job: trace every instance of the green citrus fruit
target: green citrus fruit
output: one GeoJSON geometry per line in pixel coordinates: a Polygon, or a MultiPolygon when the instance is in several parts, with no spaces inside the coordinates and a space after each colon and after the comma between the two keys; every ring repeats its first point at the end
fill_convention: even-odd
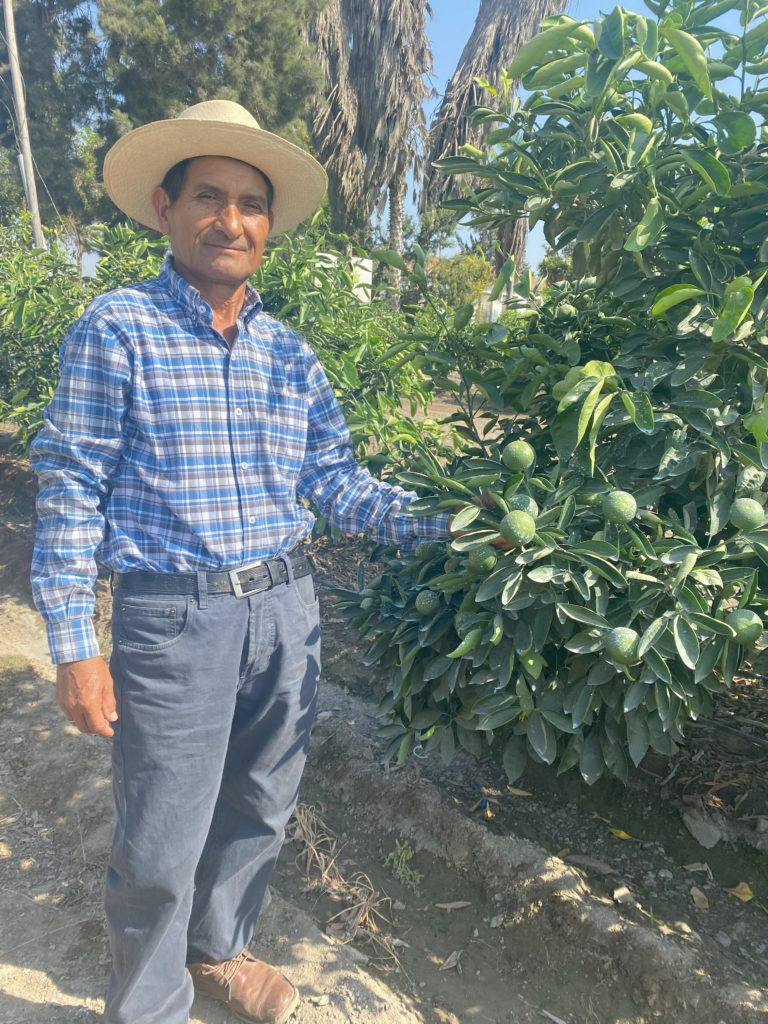
{"type": "Polygon", "coordinates": [[[439,542],[433,541],[423,541],[418,544],[414,550],[415,557],[420,560],[427,560],[435,556],[441,552],[442,546],[439,542]]]}
{"type": "Polygon", "coordinates": [[[502,519],[499,529],[502,536],[512,547],[523,547],[533,539],[536,531],[536,524],[534,518],[527,512],[520,510],[515,510],[510,512],[502,519]]]}
{"type": "Polygon", "coordinates": [[[488,572],[495,566],[497,559],[497,551],[489,544],[485,544],[476,548],[472,548],[468,553],[467,562],[469,569],[474,572],[488,572]]]}
{"type": "Polygon", "coordinates": [[[415,600],[415,607],[417,612],[421,615],[425,616],[430,615],[436,612],[440,605],[440,595],[434,591],[428,589],[420,591],[415,600]]]}
{"type": "Polygon", "coordinates": [[[535,454],[534,450],[530,444],[523,440],[519,439],[506,445],[502,451],[502,460],[506,468],[512,472],[519,473],[525,472],[534,462],[535,454]]]}
{"type": "Polygon", "coordinates": [[[561,303],[557,308],[556,315],[556,319],[560,320],[571,319],[577,315],[577,310],[571,303],[561,303]]]}
{"type": "Polygon", "coordinates": [[[629,492],[617,490],[604,495],[602,499],[602,506],[604,518],[609,522],[617,524],[628,523],[634,519],[637,512],[637,503],[635,499],[629,492]]]}
{"type": "Polygon", "coordinates": [[[725,622],[736,631],[736,640],[743,645],[751,644],[758,640],[763,631],[763,623],[759,616],[753,611],[746,609],[738,609],[725,616],[725,622]]]}
{"type": "Polygon", "coordinates": [[[736,498],[730,507],[729,520],[738,530],[752,530],[762,526],[766,518],[764,509],[758,502],[751,498],[736,498]]]}
{"type": "Polygon", "coordinates": [[[535,520],[539,514],[539,508],[536,502],[532,498],[525,494],[519,493],[515,493],[506,500],[510,511],[522,511],[526,512],[535,520]]]}
{"type": "Polygon", "coordinates": [[[604,647],[606,654],[614,661],[622,665],[629,665],[637,660],[637,650],[639,639],[638,633],[633,629],[625,627],[617,627],[610,630],[606,636],[604,647]]]}

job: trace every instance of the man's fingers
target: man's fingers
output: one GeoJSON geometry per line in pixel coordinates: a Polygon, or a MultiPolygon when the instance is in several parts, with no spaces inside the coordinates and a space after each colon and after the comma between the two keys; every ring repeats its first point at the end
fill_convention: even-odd
{"type": "Polygon", "coordinates": [[[114,690],[112,686],[105,686],[105,690],[102,705],[102,710],[105,721],[114,722],[118,719],[114,694],[114,690]]]}
{"type": "Polygon", "coordinates": [[[82,731],[97,734],[108,738],[113,736],[114,732],[110,725],[104,718],[101,712],[91,711],[86,711],[84,718],[85,727],[82,731]]]}

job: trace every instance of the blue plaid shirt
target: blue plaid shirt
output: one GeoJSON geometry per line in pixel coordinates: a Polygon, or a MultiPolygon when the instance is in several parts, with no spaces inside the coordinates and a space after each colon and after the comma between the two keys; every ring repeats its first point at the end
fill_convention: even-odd
{"type": "Polygon", "coordinates": [[[315,355],[301,337],[264,313],[259,296],[250,288],[237,323],[238,337],[231,349],[212,325],[212,308],[174,269],[169,256],[158,278],[96,298],[62,344],[60,382],[32,448],[32,465],[39,477],[38,526],[32,571],[34,601],[45,619],[53,662],[80,660],[99,653],[92,622],[97,561],[118,572],[146,569],[160,572],[231,569],[288,552],[311,532],[314,516],[296,497],[307,499],[340,529],[404,547],[449,533],[447,516],[418,519],[402,511],[414,495],[377,480],[356,464],[341,410],[315,355]]]}

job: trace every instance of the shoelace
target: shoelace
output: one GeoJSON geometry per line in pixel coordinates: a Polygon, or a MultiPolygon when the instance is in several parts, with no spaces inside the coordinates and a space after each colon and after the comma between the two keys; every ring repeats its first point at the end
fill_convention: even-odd
{"type": "Polygon", "coordinates": [[[244,950],[235,957],[221,964],[213,965],[205,965],[201,973],[220,976],[223,983],[230,986],[235,977],[243,965],[249,960],[253,959],[247,950],[244,950]]]}

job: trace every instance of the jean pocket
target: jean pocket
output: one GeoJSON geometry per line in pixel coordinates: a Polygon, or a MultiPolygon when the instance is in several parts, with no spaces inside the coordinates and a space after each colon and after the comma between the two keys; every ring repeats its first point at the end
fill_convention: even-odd
{"type": "Polygon", "coordinates": [[[114,639],[120,647],[147,652],[166,649],[179,642],[190,627],[195,605],[193,597],[180,597],[160,598],[155,595],[132,595],[121,597],[118,592],[115,596],[115,608],[113,618],[114,639]]]}
{"type": "Polygon", "coordinates": [[[293,584],[298,601],[306,611],[314,611],[318,603],[318,599],[313,574],[310,573],[306,575],[294,580],[293,584]]]}

